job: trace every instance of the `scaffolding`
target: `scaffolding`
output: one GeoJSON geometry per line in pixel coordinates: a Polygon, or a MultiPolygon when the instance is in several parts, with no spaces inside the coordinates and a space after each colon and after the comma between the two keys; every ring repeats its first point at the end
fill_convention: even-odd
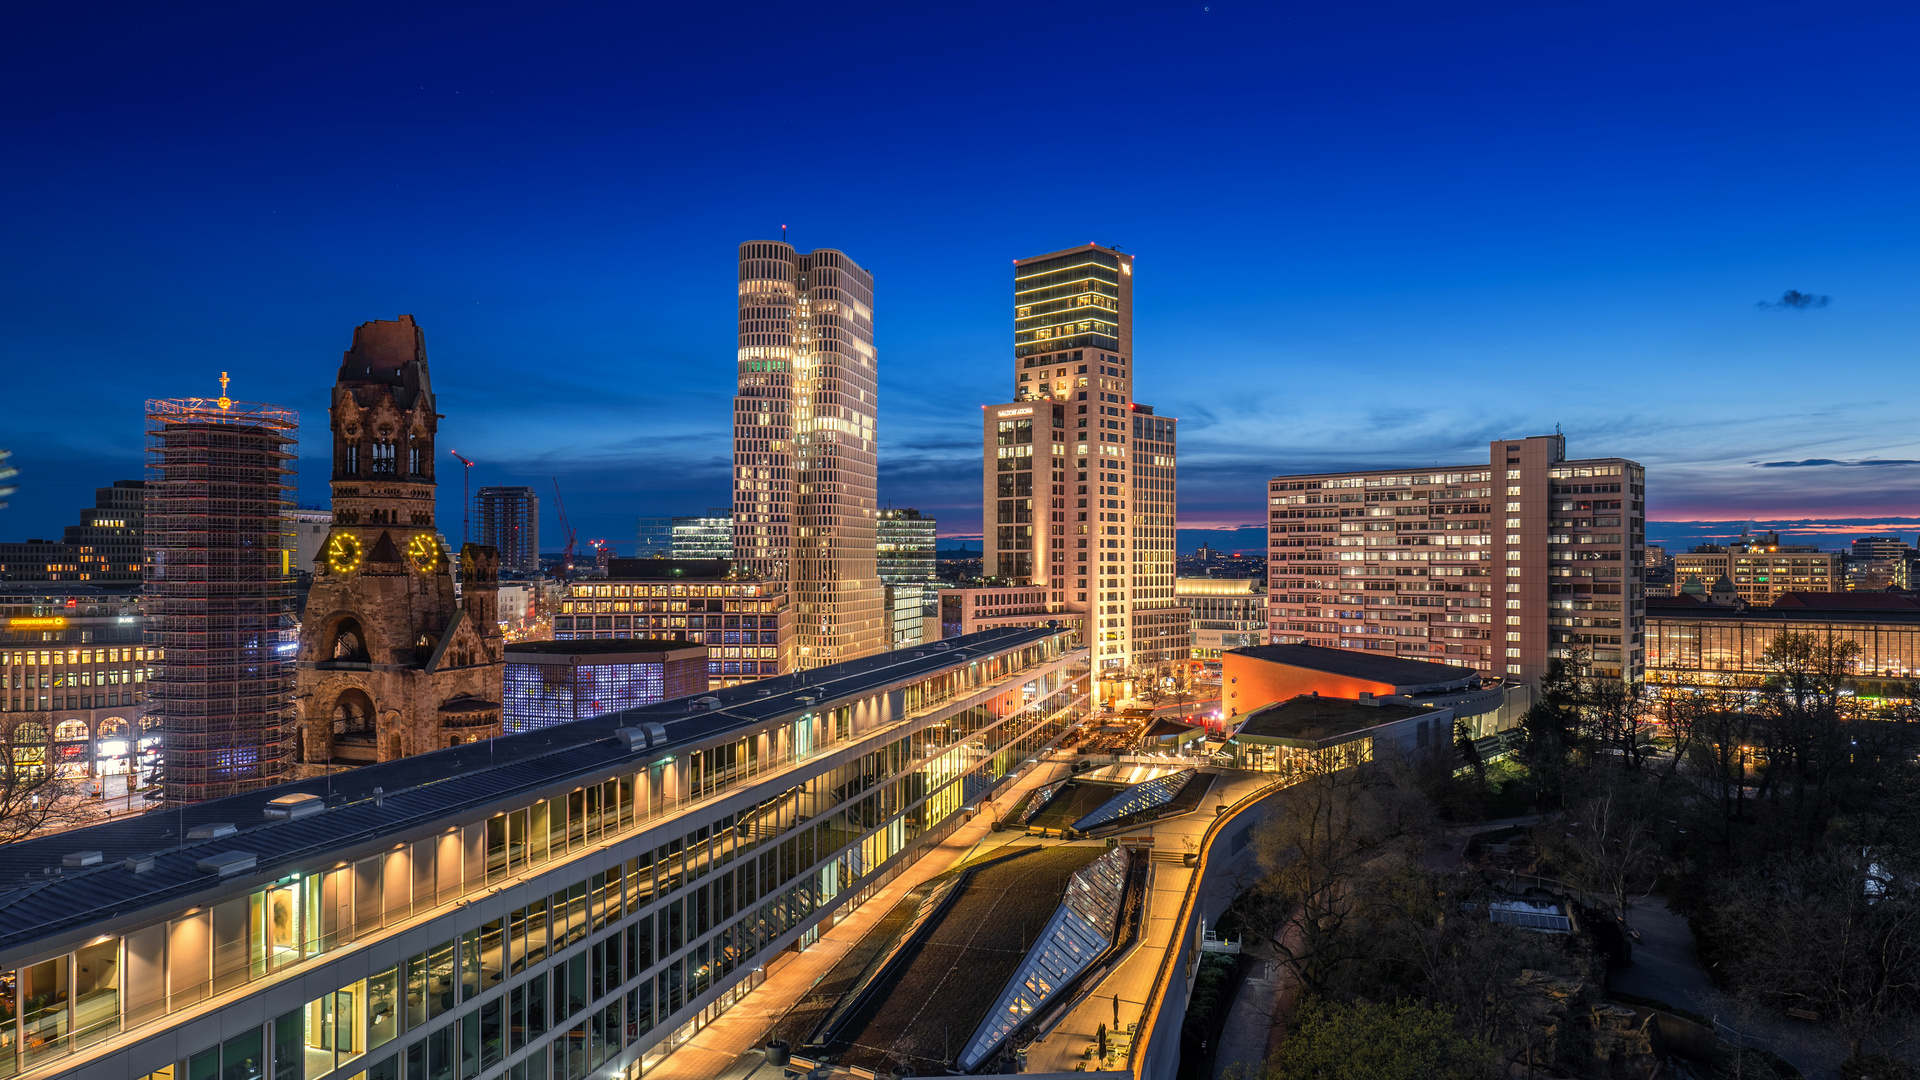
{"type": "Polygon", "coordinates": [[[167,399],[147,401],[144,590],[146,642],[158,652],[148,684],[149,711],[162,719],[165,793],[169,801],[197,801],[231,795],[281,781],[292,758],[294,681],[297,634],[289,513],[294,506],[298,413],[272,406],[221,399],[167,399]]]}

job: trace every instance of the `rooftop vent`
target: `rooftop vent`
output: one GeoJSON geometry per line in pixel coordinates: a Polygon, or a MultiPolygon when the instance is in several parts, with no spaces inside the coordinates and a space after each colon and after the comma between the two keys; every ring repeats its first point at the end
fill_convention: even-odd
{"type": "Polygon", "coordinates": [[[257,856],[253,853],[234,851],[215,853],[197,861],[197,867],[204,872],[216,873],[224,877],[254,869],[257,862],[257,856]]]}
{"type": "Polygon", "coordinates": [[[62,866],[66,868],[75,868],[99,865],[103,860],[102,852],[95,850],[68,853],[62,857],[62,866]]]}
{"type": "Polygon", "coordinates": [[[238,830],[233,823],[208,823],[195,826],[187,831],[186,838],[196,840],[217,839],[236,835],[238,830]]]}
{"type": "Polygon", "coordinates": [[[278,797],[270,801],[263,810],[263,815],[266,819],[275,820],[299,818],[322,812],[325,808],[324,800],[319,796],[307,793],[297,793],[278,797]]]}
{"type": "Polygon", "coordinates": [[[692,704],[702,709],[715,709],[719,707],[721,703],[717,696],[709,695],[695,698],[692,704]]]}
{"type": "Polygon", "coordinates": [[[155,858],[151,855],[128,857],[124,863],[126,869],[135,874],[143,874],[153,869],[155,858]]]}

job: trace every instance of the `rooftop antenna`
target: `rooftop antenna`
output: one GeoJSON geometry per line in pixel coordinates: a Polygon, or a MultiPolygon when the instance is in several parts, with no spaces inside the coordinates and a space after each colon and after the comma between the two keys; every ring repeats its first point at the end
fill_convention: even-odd
{"type": "Polygon", "coordinates": [[[783,243],[787,243],[787,225],[783,223],[781,226],[782,233],[781,234],[783,243]]]}

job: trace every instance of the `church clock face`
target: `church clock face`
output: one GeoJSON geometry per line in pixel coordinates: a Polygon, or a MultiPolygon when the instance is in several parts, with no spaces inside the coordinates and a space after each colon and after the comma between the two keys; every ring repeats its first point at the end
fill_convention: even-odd
{"type": "Polygon", "coordinates": [[[415,536],[408,544],[407,551],[409,557],[419,571],[424,574],[432,574],[437,568],[440,561],[440,554],[437,542],[431,537],[423,534],[415,536]]]}
{"type": "Polygon", "coordinates": [[[333,572],[341,574],[351,573],[360,566],[363,556],[362,546],[356,538],[346,533],[336,533],[330,540],[326,548],[328,564],[333,572]]]}

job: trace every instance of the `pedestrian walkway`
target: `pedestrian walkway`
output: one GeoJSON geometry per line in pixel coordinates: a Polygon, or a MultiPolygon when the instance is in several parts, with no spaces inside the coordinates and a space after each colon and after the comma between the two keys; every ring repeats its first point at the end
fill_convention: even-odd
{"type": "Polygon", "coordinates": [[[768,964],[765,981],[644,1075],[662,1080],[711,1080],[715,1077],[779,1076],[782,1069],[751,1067],[757,1056],[742,1062],[741,1057],[763,1046],[773,1025],[826,975],[863,935],[912,888],[978,853],[1024,835],[1017,832],[992,833],[991,825],[1002,808],[1011,806],[1023,793],[1068,772],[1068,764],[1044,761],[980,809],[973,819],[958,828],[872,897],[829,929],[823,929],[819,941],[799,953],[784,952],[768,964]]]}
{"type": "Polygon", "coordinates": [[[1231,1007],[1215,1057],[1214,1078],[1225,1080],[1229,1069],[1238,1066],[1240,1080],[1253,1080],[1259,1076],[1277,1020],[1275,1014],[1275,996],[1281,981],[1282,969],[1271,945],[1257,938],[1247,943],[1250,966],[1231,1007]]]}
{"type": "MultiPolygon", "coordinates": [[[[1214,817],[1212,806],[1231,803],[1271,783],[1272,776],[1264,774],[1232,772],[1218,775],[1200,810],[1128,833],[1153,836],[1154,845],[1148,885],[1149,893],[1139,941],[1063,1020],[1027,1051],[1028,1072],[1071,1072],[1078,1064],[1092,1070],[1100,1065],[1083,1056],[1088,1046],[1096,1041],[1100,1024],[1113,1024],[1113,998],[1120,998],[1122,1031],[1138,1022],[1167,953],[1179,931],[1176,926],[1186,891],[1196,871],[1183,865],[1184,854],[1194,851],[1214,817]]],[[[1124,1057],[1115,1053],[1108,1067],[1125,1068],[1124,1057]]],[[[1166,1007],[1184,1009],[1184,1002],[1168,1002],[1166,1007]]]]}

